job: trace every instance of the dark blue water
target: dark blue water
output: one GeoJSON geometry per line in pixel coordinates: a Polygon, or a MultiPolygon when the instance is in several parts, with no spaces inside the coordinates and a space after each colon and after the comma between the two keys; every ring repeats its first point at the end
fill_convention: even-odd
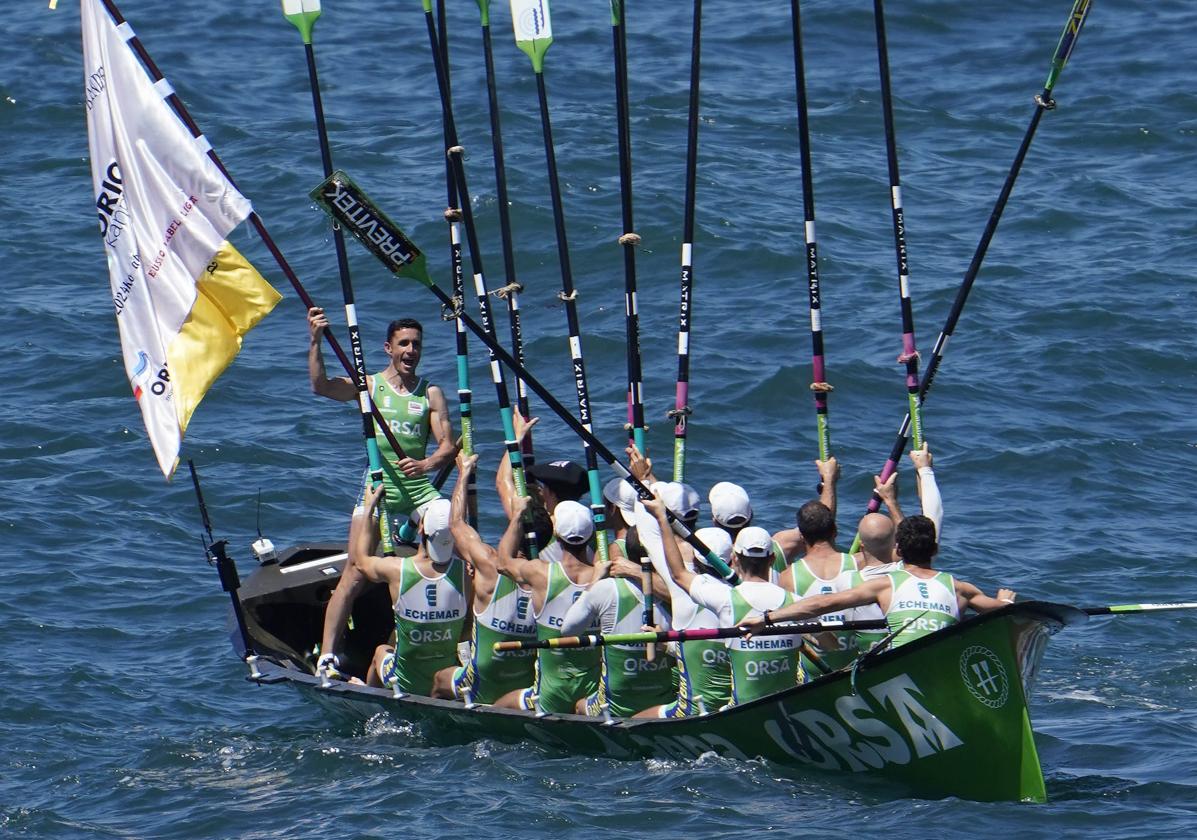
{"type": "MultiPolygon", "coordinates": [[[[35,2],[10,9],[0,62],[4,395],[0,408],[0,630],[6,658],[0,698],[0,833],[36,837],[555,835],[601,829],[613,835],[805,831],[1141,835],[1192,832],[1197,821],[1196,617],[1183,614],[1097,619],[1052,641],[1032,707],[1051,805],[908,801],[877,785],[725,760],[611,762],[485,742],[443,749],[390,722],[338,722],[285,690],[249,686],[225,639],[226,601],[202,556],[197,515],[187,480],[162,481],[124,376],[90,193],[76,5],[67,1],[56,13],[35,2]]],[[[924,416],[947,509],[942,562],[978,585],[1085,605],[1196,598],[1197,546],[1190,500],[1197,466],[1193,180],[1197,177],[1194,9],[1168,0],[1146,4],[1099,3],[1060,83],[932,393],[924,416]]],[[[696,269],[690,478],[702,491],[723,477],[747,484],[762,522],[781,528],[813,490],[815,454],[791,49],[785,3],[707,2],[696,269]]],[[[890,4],[889,29],[917,328],[924,351],[938,333],[1040,91],[1068,3],[966,4],[916,0],[890,4]]],[[[833,445],[844,466],[841,530],[850,531],[904,411],[897,307],[870,3],[804,3],[833,445]]],[[[320,178],[301,44],[273,3],[171,4],[126,0],[122,7],[318,300],[338,312],[335,264],[325,221],[305,196],[320,178]]],[[[277,543],[342,536],[361,458],[355,414],[308,394],[304,311],[261,245],[240,231],[235,241],[287,295],[196,412],[183,451],[199,463],[217,532],[232,539],[245,571],[256,520],[277,543]]],[[[425,249],[442,278],[446,261],[439,114],[419,3],[329,2],[316,37],[336,158],[425,249]]],[[[596,421],[611,446],[621,439],[624,343],[613,89],[607,4],[557,2],[547,70],[596,421]]],[[[650,445],[662,466],[669,462],[688,65],[688,3],[629,3],[637,221],[650,445]]],[[[572,394],[533,79],[499,2],[494,26],[531,367],[564,399],[572,394]]],[[[501,266],[475,3],[452,0],[450,11],[458,118],[494,286],[501,266]]],[[[423,372],[453,392],[452,331],[427,293],[395,280],[350,246],[371,368],[380,368],[383,324],[409,314],[429,325],[423,372]]],[[[476,346],[473,369],[481,450],[492,463],[501,452],[491,386],[476,346]]],[[[538,451],[581,457],[564,424],[544,418],[538,451]]],[[[484,531],[497,537],[498,520],[484,495],[484,531]]]]}

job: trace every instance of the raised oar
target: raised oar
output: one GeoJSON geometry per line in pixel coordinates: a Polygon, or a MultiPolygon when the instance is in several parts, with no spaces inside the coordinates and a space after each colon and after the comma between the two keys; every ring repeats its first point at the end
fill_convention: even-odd
{"type": "Polygon", "coordinates": [[[702,0],[694,0],[692,34],[687,145],[686,176],[684,207],[683,240],[681,254],[680,296],[678,342],[678,369],[675,394],[675,407],[668,413],[674,422],[674,445],[673,480],[680,482],[684,480],[687,435],[689,418],[692,414],[688,394],[690,374],[690,336],[692,317],[692,292],[693,276],[692,253],[694,236],[700,91],[701,16],[702,0]]]}
{"type": "Polygon", "coordinates": [[[897,361],[905,366],[909,414],[911,418],[910,432],[913,449],[921,448],[923,442],[919,390],[919,358],[915,339],[913,315],[909,287],[909,262],[897,150],[885,22],[884,0],[874,0],[874,14],[880,81],[881,98],[884,121],[894,240],[899,290],[903,349],[897,361]]]}
{"type": "Polygon", "coordinates": [[[641,452],[646,452],[641,355],[639,329],[636,266],[636,248],[641,239],[634,229],[633,194],[626,28],[626,12],[624,0],[611,0],[612,24],[614,52],[618,147],[623,231],[618,241],[623,250],[625,285],[626,348],[628,385],[627,395],[629,438],[641,452]]]}
{"type": "MultiPolygon", "coordinates": [[[[503,258],[505,286],[493,293],[506,299],[511,339],[511,353],[522,365],[525,361],[519,294],[524,288],[518,279],[515,263],[501,123],[501,113],[498,99],[489,16],[490,0],[477,0],[481,19],[482,40],[486,73],[493,156],[503,258]]],[[[531,417],[526,385],[521,378],[516,377],[516,403],[522,417],[531,417]]],[[[534,464],[533,436],[530,429],[523,438],[523,459],[526,466],[534,464]]]]}
{"type": "MultiPolygon", "coordinates": [[[[468,346],[468,331],[458,317],[455,321],[456,337],[456,353],[459,411],[461,426],[461,449],[466,456],[474,453],[473,437],[472,394],[470,383],[468,346]]],[[[447,204],[445,217],[449,226],[451,267],[455,297],[464,300],[464,274],[460,228],[461,212],[457,205],[457,190],[451,163],[447,156],[445,161],[447,204]]],[[[446,75],[446,86],[450,88],[447,28],[445,0],[437,0],[437,18],[441,56],[446,75]]],[[[467,520],[471,526],[477,527],[477,472],[471,471],[468,476],[467,491],[467,520]]],[[[446,148],[456,144],[450,141],[447,125],[443,126],[443,134],[446,148]]]]}
{"type": "Polygon", "coordinates": [[[827,460],[831,454],[828,414],[828,394],[834,388],[825,381],[824,343],[821,322],[821,296],[816,235],[812,169],[810,150],[810,138],[800,17],[799,0],[791,0],[791,10],[799,135],[804,214],[805,257],[808,287],[812,350],[812,381],[810,388],[814,395],[816,410],[818,451],[820,460],[827,460]]]}
{"type": "MultiPolygon", "coordinates": [[[[460,306],[428,276],[425,256],[386,215],[381,212],[345,173],[339,171],[311,192],[312,199],[396,276],[412,279],[424,286],[445,306],[456,309],[460,306]]],[[[462,317],[470,331],[482,341],[499,360],[524,380],[552,411],[624,480],[633,486],[641,499],[650,500],[654,495],[594,434],[497,341],[493,334],[462,312],[462,317]]],[[[689,543],[706,563],[731,584],[738,583],[738,576],[670,510],[667,515],[676,534],[689,543]]],[[[468,204],[467,194],[462,192],[463,211],[468,204]]]]}
{"type": "MultiPolygon", "coordinates": [[[[574,287],[566,231],[563,204],[559,182],[544,74],[544,56],[552,42],[552,31],[547,0],[510,0],[515,38],[518,47],[529,56],[536,77],[541,121],[563,291],[559,295],[565,306],[569,336],[569,346],[577,398],[579,422],[588,433],[592,433],[592,418],[576,303],[577,291],[574,287]]],[[[593,444],[583,435],[586,464],[590,488],[591,510],[595,525],[597,553],[604,563],[608,558],[605,507],[593,444]]]]}
{"type": "Polygon", "coordinates": [[[1188,610],[1197,609],[1197,602],[1178,602],[1176,603],[1132,604],[1082,608],[1082,611],[1091,616],[1102,615],[1113,615],[1148,612],[1188,610]]]}
{"type": "MultiPolygon", "coordinates": [[[[948,343],[952,336],[1028,152],[1040,120],[1044,113],[1057,107],[1050,94],[1070,56],[1091,7],[1091,0],[1075,0],[1067,22],[1056,48],[1044,89],[1034,97],[1036,106],[1023,138],[958,291],[944,326],[935,343],[930,361],[923,374],[918,396],[920,406],[927,396],[943,358],[948,343]]],[[[880,478],[884,481],[893,473],[906,447],[912,423],[912,416],[908,413],[901,426],[888,459],[882,469],[880,478]]],[[[880,498],[874,493],[867,510],[874,512],[881,506],[880,498]]],[[[854,549],[859,543],[859,537],[854,544],[854,549]]]]}
{"type": "MultiPolygon", "coordinates": [[[[372,414],[372,403],[369,389],[344,236],[340,226],[334,226],[333,235],[353,366],[352,375],[357,392],[371,480],[376,484],[383,479],[383,461],[377,442],[372,414]]],[[[326,125],[313,42],[314,26],[321,14],[321,0],[282,0],[282,10],[285,18],[297,28],[304,43],[311,93],[324,177],[330,177],[334,168],[326,125]]],[[[406,522],[406,532],[397,535],[400,540],[410,540],[414,533],[414,528],[406,522]]]]}
{"type": "MultiPolygon", "coordinates": [[[[447,76],[432,10],[432,0],[422,0],[429,39],[442,106],[443,125],[446,141],[449,145],[447,155],[451,165],[472,264],[475,292],[484,329],[489,339],[486,343],[491,350],[489,360],[504,432],[506,449],[511,467],[513,481],[518,495],[527,496],[527,490],[521,453],[515,434],[512,409],[503,369],[496,357],[494,349],[498,344],[494,327],[480,246],[474,221],[469,191],[465,176],[462,158],[464,150],[459,146],[447,76]]],[[[530,517],[524,521],[524,535],[530,558],[538,557],[538,547],[530,517]]],[[[461,304],[462,298],[444,300],[459,322],[468,321],[461,304]]]]}
{"type": "MultiPolygon", "coordinates": [[[[740,637],[744,632],[738,627],[731,627],[615,634],[592,634],[536,640],[518,640],[495,642],[494,647],[495,652],[506,651],[560,648],[580,648],[619,644],[659,643],[711,640],[740,637]]],[[[885,629],[888,625],[884,619],[838,622],[830,621],[772,625],[754,630],[753,636],[795,635],[828,631],[863,630],[885,629]]]]}

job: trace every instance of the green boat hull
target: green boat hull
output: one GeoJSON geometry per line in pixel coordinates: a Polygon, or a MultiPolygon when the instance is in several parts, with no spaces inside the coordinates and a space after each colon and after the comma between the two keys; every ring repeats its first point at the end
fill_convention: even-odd
{"type": "MultiPolygon", "coordinates": [[[[602,720],[572,715],[545,715],[449,702],[335,681],[326,686],[291,657],[262,655],[253,663],[259,684],[291,684],[327,706],[365,717],[383,710],[396,718],[418,724],[421,735],[434,742],[457,743],[478,738],[531,742],[564,752],[632,759],[655,757],[686,759],[712,752],[737,759],[764,758],[781,764],[844,773],[864,773],[893,780],[912,794],[927,797],[955,796],[979,801],[1046,801],[1046,791],[1028,711],[1028,695],[1048,638],[1064,626],[1088,620],[1078,608],[1029,601],[975,618],[897,649],[867,658],[855,672],[846,669],[757,701],[701,717],[670,720],[635,719],[602,720]]],[[[253,635],[265,643],[269,634],[252,619],[253,635]]]]}

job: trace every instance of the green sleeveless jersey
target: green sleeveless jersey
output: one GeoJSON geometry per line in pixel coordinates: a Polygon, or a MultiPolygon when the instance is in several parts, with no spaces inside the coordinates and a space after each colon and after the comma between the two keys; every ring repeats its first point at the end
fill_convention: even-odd
{"type": "Polygon", "coordinates": [[[471,657],[465,668],[464,681],[468,702],[491,703],[510,691],[528,686],[533,678],[535,651],[529,650],[495,652],[494,643],[502,641],[522,641],[537,638],[537,628],[531,602],[531,592],[520,587],[508,577],[500,575],[490,602],[482,613],[475,613],[471,642],[471,657]]]}
{"type": "MultiPolygon", "coordinates": [[[[421,378],[411,394],[401,394],[395,390],[381,372],[373,376],[371,398],[407,456],[416,459],[424,458],[431,427],[430,422],[431,410],[427,395],[429,382],[421,378]]],[[[391,516],[409,514],[419,506],[438,497],[439,493],[426,476],[409,477],[396,470],[384,470],[385,506],[391,516]]],[[[376,440],[383,460],[391,464],[400,458],[383,434],[379,433],[376,440]]]]}
{"type": "MultiPolygon", "coordinates": [[[[576,701],[597,691],[601,652],[596,648],[567,649],[563,648],[537,650],[533,688],[538,710],[550,713],[574,713],[576,701]]],[[[551,560],[549,564],[548,586],[543,607],[536,616],[537,638],[541,640],[560,637],[563,619],[569,608],[587,587],[572,582],[559,560],[551,560]]]]}
{"type": "MultiPolygon", "coordinates": [[[[665,655],[657,655],[652,662],[647,660],[645,644],[621,645],[609,645],[602,646],[602,669],[599,697],[600,702],[606,704],[611,715],[618,717],[629,717],[647,708],[669,702],[675,693],[671,678],[672,660],[665,655]]],[[[594,585],[614,589],[613,610],[605,610],[601,628],[603,633],[640,633],[643,622],[644,599],[641,591],[626,579],[608,578],[594,585]]]]}
{"type": "MultiPolygon", "coordinates": [[[[858,654],[863,654],[887,636],[889,631],[883,629],[879,630],[855,630],[856,640],[856,647],[858,654]]],[[[846,611],[847,619],[852,621],[863,620],[885,619],[885,614],[877,604],[869,604],[864,606],[851,608],[846,611]]],[[[853,588],[874,579],[885,572],[881,571],[870,572],[880,567],[868,567],[852,573],[851,584],[853,588]]]]}
{"type": "MultiPolygon", "coordinates": [[[[801,642],[801,636],[760,636],[747,640],[738,637],[728,642],[731,676],[733,705],[743,703],[790,688],[805,681],[805,676],[800,662],[799,649],[801,642]]],[[[736,587],[731,590],[731,597],[733,622],[737,625],[751,615],[758,615],[763,612],[748,602],[736,587]]],[[[783,597],[773,610],[794,603],[793,595],[778,588],[783,597]]]]}
{"type": "Polygon", "coordinates": [[[680,643],[681,655],[678,659],[680,682],[677,700],[684,715],[699,715],[718,710],[731,702],[732,684],[729,652],[726,644],[720,640],[695,641],[691,640],[680,643]]]}
{"type": "Polygon", "coordinates": [[[430,693],[435,673],[439,670],[457,664],[457,645],[467,610],[464,583],[464,564],[455,557],[444,574],[430,578],[423,575],[416,566],[414,557],[403,557],[399,593],[394,605],[396,632],[395,668],[399,681],[399,688],[405,692],[426,695],[430,693]]]}
{"type": "Polygon", "coordinates": [[[889,572],[892,589],[890,605],[885,615],[891,632],[897,631],[893,641],[895,647],[925,636],[940,629],[958,623],[960,619],[959,603],[955,590],[953,577],[945,572],[937,572],[934,577],[927,579],[916,577],[906,570],[889,572]]]}
{"type": "MultiPolygon", "coordinates": [[[[831,579],[817,577],[803,558],[792,566],[794,593],[799,599],[816,595],[836,593],[850,589],[853,585],[853,575],[857,574],[855,561],[850,554],[842,553],[840,568],[831,579]]],[[[836,647],[828,649],[811,640],[812,647],[828,667],[837,669],[852,662],[857,657],[856,636],[854,631],[835,632],[836,647]]],[[[818,620],[843,621],[848,617],[845,612],[823,614],[818,620]]],[[[809,672],[815,666],[804,657],[803,663],[809,672]]]]}

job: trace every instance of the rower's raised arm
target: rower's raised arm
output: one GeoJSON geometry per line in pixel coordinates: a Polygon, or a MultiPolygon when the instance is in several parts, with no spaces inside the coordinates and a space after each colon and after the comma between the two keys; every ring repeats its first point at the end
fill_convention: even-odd
{"type": "Polygon", "coordinates": [[[512,501],[512,511],[508,526],[499,543],[497,550],[497,571],[523,585],[537,586],[543,579],[541,568],[544,564],[537,561],[527,560],[517,557],[523,538],[522,516],[529,506],[531,499],[526,496],[513,496],[512,501]]]}
{"type": "Polygon", "coordinates": [[[497,563],[495,550],[484,543],[477,531],[466,521],[467,493],[469,480],[474,471],[478,457],[475,453],[467,456],[459,452],[457,457],[458,477],[451,499],[450,516],[450,527],[457,553],[474,567],[492,571],[497,563]]]}
{"type": "Polygon", "coordinates": [[[662,546],[668,572],[676,584],[681,588],[688,591],[695,574],[686,567],[677,544],[676,538],[667,518],[665,506],[654,490],[654,499],[642,501],[646,510],[655,517],[660,529],[662,546]]]}
{"type": "Polygon", "coordinates": [[[379,539],[378,531],[373,514],[377,508],[383,493],[383,486],[380,482],[376,487],[367,490],[365,501],[365,509],[363,513],[352,518],[348,548],[349,559],[361,572],[365,577],[373,582],[388,582],[390,578],[387,573],[394,559],[375,555],[379,539]]]}
{"type": "Polygon", "coordinates": [[[933,459],[925,440],[921,449],[910,451],[909,456],[917,471],[918,492],[921,504],[922,514],[932,520],[935,526],[938,541],[942,541],[942,524],[944,513],[942,499],[932,467],[933,459]]]}
{"type": "MultiPolygon", "coordinates": [[[[512,514],[512,501],[517,495],[509,457],[505,455],[501,458],[496,474],[495,485],[506,516],[510,518],[512,514]]],[[[526,435],[540,418],[533,417],[525,420],[517,409],[513,413],[513,422],[516,440],[521,446],[526,435]]]]}
{"type": "Polygon", "coordinates": [[[837,486],[840,475],[840,467],[837,460],[834,456],[829,456],[826,461],[815,460],[820,477],[821,485],[819,501],[829,508],[834,517],[837,510],[837,486]]]}

